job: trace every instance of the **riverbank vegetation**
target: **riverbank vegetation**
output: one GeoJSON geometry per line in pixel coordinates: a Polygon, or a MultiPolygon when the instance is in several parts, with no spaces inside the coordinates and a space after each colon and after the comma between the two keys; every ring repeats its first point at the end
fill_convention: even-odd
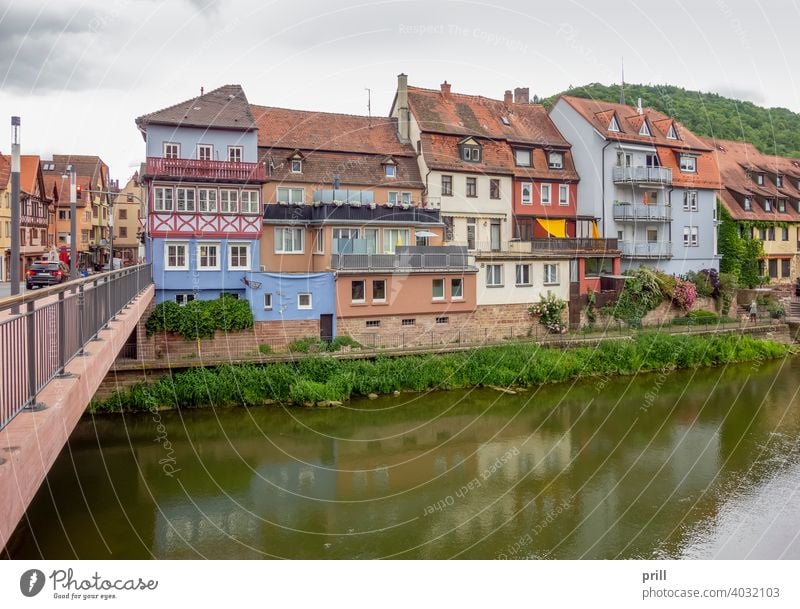
{"type": "Polygon", "coordinates": [[[463,352],[351,360],[337,359],[328,355],[310,355],[294,362],[259,365],[227,365],[214,368],[196,368],[176,373],[149,384],[142,383],[117,392],[108,399],[90,404],[90,412],[138,411],[176,407],[184,408],[264,405],[274,403],[309,405],[405,390],[415,391],[442,390],[487,386],[505,387],[526,386],[565,381],[580,377],[626,375],[655,370],[690,368],[783,357],[792,351],[788,345],[744,335],[679,336],[662,333],[644,333],[630,340],[604,340],[596,346],[565,349],[542,347],[532,342],[479,348],[463,352]]]}
{"type": "Polygon", "coordinates": [[[211,300],[195,299],[182,306],[171,300],[164,301],[156,306],[146,322],[146,331],[148,335],[164,332],[168,332],[180,335],[189,340],[201,338],[212,338],[217,330],[225,332],[238,331],[254,327],[254,319],[249,302],[244,299],[238,299],[230,295],[224,295],[217,299],[211,300]]]}

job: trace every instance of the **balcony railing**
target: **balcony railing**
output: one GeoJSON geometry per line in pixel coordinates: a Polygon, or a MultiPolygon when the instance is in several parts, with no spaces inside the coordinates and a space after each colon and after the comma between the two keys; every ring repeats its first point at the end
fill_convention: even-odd
{"type": "Polygon", "coordinates": [[[648,205],[636,203],[622,202],[616,201],[613,206],[613,219],[620,221],[635,221],[639,220],[656,221],[672,221],[672,207],[665,205],[648,205]]]}
{"type": "Polygon", "coordinates": [[[633,166],[631,167],[613,167],[613,181],[616,183],[641,183],[672,184],[672,169],[661,167],[633,166]]]}
{"type": "Polygon", "coordinates": [[[671,242],[640,242],[620,241],[619,244],[623,257],[628,258],[660,258],[672,258],[672,246],[671,242]]]}
{"type": "Polygon", "coordinates": [[[147,157],[145,175],[152,177],[187,179],[200,179],[216,181],[227,181],[266,182],[266,170],[263,163],[254,163],[185,159],[176,159],[156,157],[147,157]]]}
{"type": "Polygon", "coordinates": [[[398,246],[398,251],[394,253],[374,254],[349,253],[333,254],[331,258],[331,267],[336,270],[391,271],[404,271],[408,272],[434,270],[471,270],[469,263],[469,256],[464,248],[456,247],[408,247],[398,246]]]}

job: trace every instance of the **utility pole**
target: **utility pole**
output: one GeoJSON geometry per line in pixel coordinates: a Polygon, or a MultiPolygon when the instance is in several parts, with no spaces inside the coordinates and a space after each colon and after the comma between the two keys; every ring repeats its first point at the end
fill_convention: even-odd
{"type": "Polygon", "coordinates": [[[109,211],[108,225],[109,231],[109,248],[110,252],[109,265],[109,271],[114,271],[114,252],[113,248],[114,232],[114,203],[115,203],[111,197],[108,197],[109,201],[111,201],[109,211]]]}
{"type": "Polygon", "coordinates": [[[73,165],[68,165],[67,170],[70,181],[70,279],[78,279],[77,242],[77,180],[76,171],[73,165]]]}
{"type": "Polygon", "coordinates": [[[11,116],[12,138],[11,191],[11,241],[10,270],[10,292],[11,296],[19,294],[20,284],[20,216],[21,213],[20,204],[20,133],[21,121],[19,116],[11,116]]]}

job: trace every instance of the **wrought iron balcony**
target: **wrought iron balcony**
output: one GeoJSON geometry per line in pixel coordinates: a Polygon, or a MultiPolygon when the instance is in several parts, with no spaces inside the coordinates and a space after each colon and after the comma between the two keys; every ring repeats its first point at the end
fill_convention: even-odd
{"type": "Polygon", "coordinates": [[[266,170],[263,163],[252,163],[172,158],[148,157],[145,166],[145,176],[155,178],[162,178],[196,180],[202,180],[218,182],[238,182],[261,183],[266,182],[266,170]]]}
{"type": "Polygon", "coordinates": [[[672,246],[671,242],[640,242],[620,241],[619,245],[623,258],[654,259],[663,259],[672,257],[672,246]]]}
{"type": "Polygon", "coordinates": [[[616,201],[613,206],[613,218],[618,221],[635,221],[639,220],[654,221],[672,221],[672,207],[667,205],[649,205],[637,203],[624,202],[616,201]]]}
{"type": "Polygon", "coordinates": [[[629,167],[614,167],[612,178],[615,183],[633,183],[656,184],[672,184],[672,171],[670,168],[658,167],[635,166],[629,167]]]}

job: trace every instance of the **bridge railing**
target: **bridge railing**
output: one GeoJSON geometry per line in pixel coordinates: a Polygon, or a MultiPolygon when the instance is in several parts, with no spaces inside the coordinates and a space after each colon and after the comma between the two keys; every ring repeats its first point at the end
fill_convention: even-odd
{"type": "Polygon", "coordinates": [[[56,377],[68,377],[64,367],[76,356],[82,356],[86,343],[98,339],[98,333],[143,290],[152,283],[152,271],[150,263],[98,274],[0,300],[0,430],[24,409],[38,409],[37,396],[43,387],[56,377]]]}

